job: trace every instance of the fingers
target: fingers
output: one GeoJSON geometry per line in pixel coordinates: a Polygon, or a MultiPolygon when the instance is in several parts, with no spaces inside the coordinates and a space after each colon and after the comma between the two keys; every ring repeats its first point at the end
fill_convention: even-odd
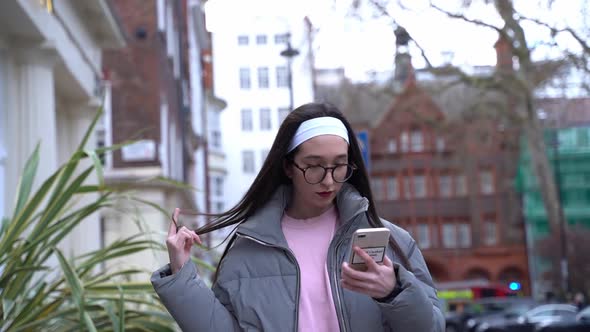
{"type": "Polygon", "coordinates": [[[194,231],[190,230],[184,226],[181,226],[176,234],[173,235],[168,238],[167,242],[177,248],[187,248],[193,245],[195,242],[201,245],[203,244],[200,238],[194,231]]]}
{"type": "Polygon", "coordinates": [[[202,245],[202,241],[196,232],[192,231],[194,235],[194,240],[200,245],[202,245]]]}
{"type": "Polygon", "coordinates": [[[366,272],[358,271],[352,268],[349,264],[345,262],[342,266],[342,275],[343,279],[347,279],[363,281],[364,282],[368,280],[368,275],[366,272]]]}
{"type": "Polygon", "coordinates": [[[379,265],[373,260],[373,258],[368,255],[365,251],[360,248],[355,246],[354,249],[355,253],[361,257],[369,270],[375,270],[377,269],[379,265]]]}
{"type": "Polygon", "coordinates": [[[391,293],[395,286],[396,278],[392,261],[386,256],[384,256],[383,265],[378,264],[365,252],[359,248],[355,247],[355,253],[362,257],[368,267],[367,271],[359,271],[355,270],[346,262],[342,264],[341,281],[340,281],[343,288],[370,296],[376,298],[381,298],[391,293]]]}
{"type": "Polygon", "coordinates": [[[384,257],[384,258],[383,262],[386,267],[393,267],[393,263],[392,262],[386,254],[384,257]]]}
{"type": "Polygon", "coordinates": [[[173,220],[170,224],[168,232],[168,236],[172,236],[176,234],[178,230],[177,228],[177,224],[178,216],[180,212],[180,208],[176,208],[172,216],[172,220],[173,220]]]}
{"type": "Polygon", "coordinates": [[[191,247],[195,240],[192,232],[185,227],[183,225],[179,230],[177,234],[176,239],[177,247],[182,248],[180,247],[185,247],[186,243],[190,243],[191,247]]]}

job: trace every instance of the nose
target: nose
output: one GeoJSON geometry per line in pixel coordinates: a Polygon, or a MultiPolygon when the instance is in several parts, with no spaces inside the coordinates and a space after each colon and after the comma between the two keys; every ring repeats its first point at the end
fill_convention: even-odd
{"type": "Polygon", "coordinates": [[[325,171],[327,172],[326,173],[321,183],[322,184],[326,186],[330,186],[331,185],[335,182],[333,178],[333,169],[329,169],[325,171]]]}

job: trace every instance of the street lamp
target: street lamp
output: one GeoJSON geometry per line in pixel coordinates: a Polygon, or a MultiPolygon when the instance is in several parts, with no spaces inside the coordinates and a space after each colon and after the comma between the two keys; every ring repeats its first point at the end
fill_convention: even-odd
{"type": "Polygon", "coordinates": [[[292,58],[300,54],[297,49],[292,48],[291,43],[291,33],[285,34],[287,42],[287,48],[279,53],[280,55],[287,58],[288,66],[288,86],[289,90],[290,106],[289,110],[292,111],[294,106],[293,98],[293,94],[292,71],[292,58]]]}

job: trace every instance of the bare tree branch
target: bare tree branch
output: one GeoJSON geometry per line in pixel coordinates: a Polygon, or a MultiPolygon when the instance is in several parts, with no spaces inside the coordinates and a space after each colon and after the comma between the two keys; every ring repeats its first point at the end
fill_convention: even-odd
{"type": "Polygon", "coordinates": [[[503,34],[503,33],[502,29],[497,27],[493,25],[480,20],[470,19],[463,15],[464,14],[452,13],[437,6],[431,1],[430,3],[432,8],[446,15],[450,18],[463,20],[464,21],[473,24],[481,26],[490,28],[496,30],[498,33],[503,34]]]}
{"type": "MultiPolygon", "coordinates": [[[[395,29],[400,26],[395,19],[389,12],[383,4],[376,0],[368,0],[370,4],[374,7],[383,15],[392,20],[392,25],[395,29]]],[[[410,39],[414,42],[416,46],[420,51],[422,57],[426,64],[427,68],[433,68],[432,64],[427,55],[423,47],[410,35],[410,39]]],[[[399,1],[400,5],[405,8],[399,1]]]]}
{"type": "Polygon", "coordinates": [[[583,38],[579,36],[579,34],[570,27],[563,28],[559,29],[553,26],[549,25],[549,24],[538,19],[534,18],[527,17],[519,14],[520,19],[532,22],[547,28],[551,31],[551,34],[554,38],[557,34],[566,32],[570,34],[580,45],[586,54],[590,55],[590,46],[583,38]]]}

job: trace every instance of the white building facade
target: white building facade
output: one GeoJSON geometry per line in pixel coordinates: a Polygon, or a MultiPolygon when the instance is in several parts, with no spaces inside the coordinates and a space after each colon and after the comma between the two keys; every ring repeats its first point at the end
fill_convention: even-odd
{"type": "MultiPolygon", "coordinates": [[[[201,139],[194,153],[194,179],[192,183],[196,189],[195,194],[196,205],[200,212],[210,213],[219,207],[219,184],[223,182],[227,172],[225,168],[225,157],[221,147],[221,135],[220,120],[221,114],[226,105],[225,101],[216,96],[213,87],[211,45],[211,39],[205,25],[204,1],[198,0],[190,0],[188,4],[189,48],[190,68],[192,123],[195,134],[201,139]]],[[[200,215],[196,227],[201,226],[208,221],[206,217],[200,215]]]]}
{"type": "MultiPolygon", "coordinates": [[[[40,165],[36,177],[36,187],[52,174],[73,153],[101,104],[102,78],[102,49],[123,47],[125,43],[122,32],[105,0],[85,1],[57,1],[5,0],[0,2],[0,217],[9,216],[12,212],[20,173],[36,145],[41,142],[40,165]]],[[[91,216],[74,231],[72,235],[63,242],[63,249],[67,254],[80,253],[100,247],[100,227],[98,216],[91,216]]],[[[91,139],[88,148],[93,148],[97,142],[91,139]]]]}
{"type": "MultiPolygon", "coordinates": [[[[221,115],[220,120],[222,146],[225,156],[227,175],[221,180],[214,180],[222,187],[216,187],[217,201],[213,212],[224,211],[234,206],[243,196],[253,181],[261,167],[270,149],[282,120],[290,111],[289,67],[287,58],[280,55],[286,48],[289,33],[292,47],[300,53],[293,58],[291,67],[293,102],[294,107],[314,100],[313,78],[313,60],[311,44],[311,25],[308,19],[304,17],[294,18],[286,13],[276,13],[276,15],[231,18],[232,22],[222,26],[213,26],[212,31],[214,67],[214,82],[216,94],[227,102],[227,107],[221,115]]],[[[210,11],[227,11],[228,7],[217,3],[210,11]]],[[[230,1],[218,1],[227,5],[230,1]]]]}

